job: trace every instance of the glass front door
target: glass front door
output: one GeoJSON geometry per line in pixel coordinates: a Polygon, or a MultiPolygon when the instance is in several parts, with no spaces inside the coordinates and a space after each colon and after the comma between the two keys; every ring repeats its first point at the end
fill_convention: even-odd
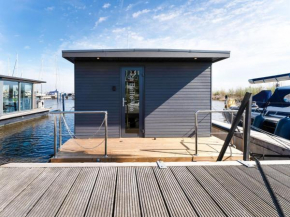
{"type": "Polygon", "coordinates": [[[122,137],[143,137],[144,132],[143,131],[143,80],[144,74],[143,68],[123,68],[122,71],[122,137]]]}

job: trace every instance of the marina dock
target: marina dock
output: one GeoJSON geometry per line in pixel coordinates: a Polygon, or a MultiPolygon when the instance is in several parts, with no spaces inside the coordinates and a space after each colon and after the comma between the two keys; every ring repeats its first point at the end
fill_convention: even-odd
{"type": "MultiPolygon", "coordinates": [[[[265,155],[263,159],[274,160],[284,160],[290,158],[290,144],[288,140],[282,138],[276,139],[272,136],[259,132],[251,130],[250,145],[250,152],[256,154],[265,155]],[[270,155],[272,157],[266,157],[270,155]]],[[[229,130],[231,126],[230,124],[214,120],[212,124],[212,131],[215,135],[217,137],[224,140],[229,130]]],[[[238,150],[243,150],[243,135],[238,133],[233,136],[233,142],[238,150]]],[[[242,130],[242,127],[237,127],[241,130],[242,130]]]]}
{"type": "MultiPolygon", "coordinates": [[[[106,163],[58,164],[8,164],[0,167],[0,216],[103,216],[116,216],[120,217],[137,216],[238,216],[278,216],[277,210],[266,187],[258,169],[244,166],[237,162],[229,162],[209,163],[202,162],[198,163],[167,163],[167,169],[159,169],[154,162],[145,164],[137,163],[110,164],[106,163]]],[[[284,213],[289,217],[290,209],[290,163],[286,161],[263,161],[262,167],[270,183],[284,213]]]]}
{"type": "Polygon", "coordinates": [[[3,126],[10,124],[21,122],[26,120],[30,120],[36,118],[38,118],[49,114],[50,109],[42,108],[37,108],[39,109],[35,109],[26,111],[17,112],[8,114],[1,116],[0,117],[0,127],[3,126]]]}
{"type": "MultiPolygon", "coordinates": [[[[104,143],[102,138],[86,139],[71,139],[64,143],[55,157],[51,158],[51,162],[55,163],[58,162],[123,162],[155,162],[159,160],[168,162],[171,161],[188,161],[186,162],[195,161],[216,161],[224,141],[216,137],[210,136],[212,137],[200,137],[198,147],[198,156],[195,155],[195,142],[194,138],[113,138],[108,138],[108,157],[104,157],[104,143]]],[[[243,155],[242,152],[230,146],[225,153],[224,160],[241,160],[243,155]]]]}

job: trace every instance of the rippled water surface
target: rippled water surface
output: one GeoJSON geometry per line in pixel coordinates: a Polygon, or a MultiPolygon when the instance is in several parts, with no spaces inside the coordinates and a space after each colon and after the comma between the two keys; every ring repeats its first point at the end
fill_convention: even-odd
{"type": "MultiPolygon", "coordinates": [[[[48,116],[37,119],[11,125],[0,128],[0,163],[3,162],[47,162],[53,154],[54,150],[53,148],[54,144],[54,136],[53,132],[54,126],[54,115],[48,115],[48,116]]],[[[63,105],[55,100],[45,100],[45,107],[47,108],[60,109],[63,105]]],[[[225,102],[219,101],[213,101],[213,110],[222,110],[225,102]]],[[[72,115],[66,115],[66,119],[69,126],[71,130],[73,130],[74,116],[72,115]]],[[[65,100],[66,110],[70,110],[74,105],[74,100],[65,100]]],[[[224,119],[221,114],[213,114],[213,119],[223,121],[224,119]]],[[[63,136],[63,142],[67,141],[71,137],[67,136],[63,136]]],[[[67,132],[63,125],[63,132],[67,132]]]]}
{"type": "MultiPolygon", "coordinates": [[[[6,126],[0,128],[0,161],[9,162],[47,162],[53,154],[54,136],[53,132],[54,126],[54,115],[49,115],[44,117],[32,120],[6,126]]],[[[58,109],[62,107],[62,104],[57,102],[56,100],[45,100],[45,107],[48,108],[58,109]]],[[[69,126],[73,130],[74,115],[66,115],[66,119],[69,126]]],[[[74,100],[65,100],[66,110],[70,110],[74,105],[74,100]]],[[[63,136],[63,143],[69,139],[69,136],[63,136]]]]}

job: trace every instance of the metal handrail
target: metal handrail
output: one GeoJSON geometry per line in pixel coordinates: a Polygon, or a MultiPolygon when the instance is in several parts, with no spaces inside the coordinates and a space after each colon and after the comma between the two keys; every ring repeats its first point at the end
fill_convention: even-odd
{"type": "Polygon", "coordinates": [[[195,112],[195,154],[197,157],[198,153],[198,113],[223,113],[221,112],[230,113],[236,113],[239,111],[237,110],[199,110],[195,112]]]}
{"type": "MultiPolygon", "coordinates": [[[[61,126],[61,115],[64,114],[104,114],[105,116],[105,153],[105,157],[107,157],[107,149],[108,131],[108,122],[107,124],[108,116],[108,112],[106,111],[62,111],[56,110],[49,113],[55,115],[59,114],[59,142],[60,146],[62,145],[62,141],[61,126]]],[[[55,116],[54,119],[54,157],[56,157],[57,151],[57,116],[55,116]]]]}

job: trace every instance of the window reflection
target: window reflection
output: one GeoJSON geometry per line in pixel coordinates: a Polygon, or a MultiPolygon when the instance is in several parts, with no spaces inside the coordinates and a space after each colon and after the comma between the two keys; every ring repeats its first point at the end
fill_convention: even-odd
{"type": "Polygon", "coordinates": [[[4,81],[3,84],[3,111],[4,113],[8,113],[18,111],[19,106],[18,95],[18,82],[8,81],[4,81]]]}
{"type": "Polygon", "coordinates": [[[128,133],[139,133],[139,71],[137,70],[126,70],[125,73],[125,97],[126,101],[125,114],[125,119],[126,123],[125,132],[128,133]]]}
{"type": "Polygon", "coordinates": [[[20,99],[21,105],[21,110],[28,110],[32,109],[32,84],[30,83],[21,83],[21,101],[20,99]]]}

